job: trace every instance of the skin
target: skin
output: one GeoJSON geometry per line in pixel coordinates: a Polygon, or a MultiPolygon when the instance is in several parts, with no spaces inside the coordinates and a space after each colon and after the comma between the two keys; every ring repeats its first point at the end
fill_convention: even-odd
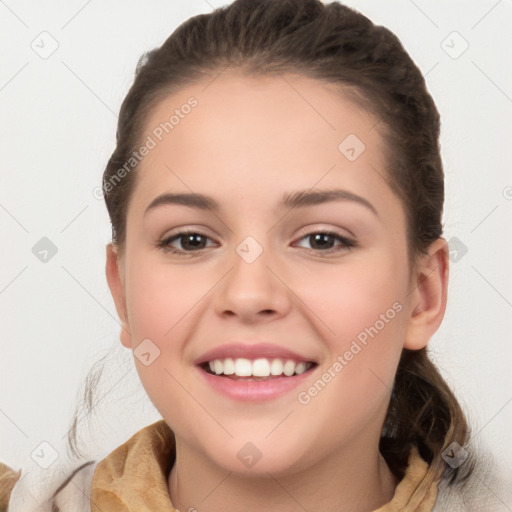
{"type": "Polygon", "coordinates": [[[169,95],[154,108],[147,120],[145,138],[193,95],[199,103],[141,162],[127,212],[126,246],[119,254],[110,243],[107,247],[106,275],[122,325],[121,342],[133,351],[147,337],[160,349],[160,355],[148,367],[134,358],[144,389],[176,436],[177,458],[167,482],[173,506],[182,510],[235,511],[277,510],[370,511],[391,500],[397,483],[379,452],[378,444],[402,347],[417,350],[426,345],[444,317],[448,276],[446,241],[438,239],[410,273],[407,262],[406,221],[402,204],[382,177],[385,168],[384,143],[374,117],[351,102],[332,85],[298,75],[271,77],[246,77],[230,69],[212,82],[200,82],[169,95]],[[211,348],[233,341],[257,338],[289,348],[320,363],[304,386],[267,403],[242,403],[220,395],[199,378],[193,360],[211,348]],[[360,332],[372,325],[398,300],[403,309],[307,404],[298,403],[297,392],[307,390],[346,351],[360,332]],[[342,188],[363,197],[373,205],[379,215],[353,200],[333,201],[303,208],[275,210],[283,194],[298,190],[342,188]],[[218,200],[222,209],[217,213],[176,205],[160,206],[143,215],[150,202],[164,192],[205,193],[218,200]],[[182,237],[171,243],[173,248],[190,251],[184,255],[171,254],[156,246],[159,240],[177,233],[186,226],[204,235],[204,249],[194,252],[182,237]],[[357,241],[357,246],[347,250],[336,237],[327,242],[338,251],[325,256],[309,235],[327,229],[357,241]],[[337,148],[348,134],[356,134],[367,148],[355,161],[349,161],[337,148]],[[246,236],[252,236],[264,251],[249,265],[235,250],[246,236]],[[261,459],[251,467],[245,467],[236,454],[249,441],[261,451],[261,459]]]}

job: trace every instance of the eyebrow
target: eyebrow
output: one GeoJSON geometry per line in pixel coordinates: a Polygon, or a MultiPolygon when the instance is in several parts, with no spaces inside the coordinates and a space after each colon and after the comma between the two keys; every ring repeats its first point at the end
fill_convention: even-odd
{"type": "MultiPolygon", "coordinates": [[[[379,215],[374,206],[366,199],[358,195],[343,189],[319,190],[310,190],[306,189],[284,194],[278,206],[281,209],[288,209],[306,207],[329,202],[345,200],[355,202],[366,207],[378,217],[379,215]]],[[[210,210],[217,213],[220,209],[220,204],[210,196],[198,193],[165,193],[156,197],[149,205],[146,209],[144,215],[149,211],[159,206],[166,205],[181,205],[202,210],[210,210]]]]}

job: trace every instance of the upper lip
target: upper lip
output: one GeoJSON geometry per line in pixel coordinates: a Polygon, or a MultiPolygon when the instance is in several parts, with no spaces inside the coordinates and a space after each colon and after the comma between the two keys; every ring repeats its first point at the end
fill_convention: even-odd
{"type": "Polygon", "coordinates": [[[313,359],[303,356],[289,349],[270,343],[254,343],[250,344],[238,343],[231,343],[216,347],[206,352],[197,358],[194,362],[195,365],[200,365],[216,359],[237,358],[257,359],[258,358],[277,358],[287,360],[293,360],[297,362],[315,362],[313,359]]]}

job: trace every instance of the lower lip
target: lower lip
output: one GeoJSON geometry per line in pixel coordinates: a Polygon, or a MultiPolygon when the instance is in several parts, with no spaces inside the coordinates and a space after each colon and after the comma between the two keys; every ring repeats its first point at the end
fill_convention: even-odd
{"type": "Polygon", "coordinates": [[[199,371],[208,384],[216,391],[232,399],[246,402],[249,401],[267,401],[275,399],[289,392],[303,384],[310,376],[315,367],[301,374],[288,377],[276,377],[268,380],[258,381],[238,380],[211,374],[199,367],[197,367],[199,371]]]}

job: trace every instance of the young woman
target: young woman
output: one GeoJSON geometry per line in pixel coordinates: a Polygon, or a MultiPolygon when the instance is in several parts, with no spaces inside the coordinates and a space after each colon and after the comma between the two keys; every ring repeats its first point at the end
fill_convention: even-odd
{"type": "MultiPolygon", "coordinates": [[[[468,425],[458,402],[427,355],[426,346],[443,319],[447,297],[448,253],[441,222],[444,197],[443,171],[439,148],[439,115],[421,74],[394,34],[338,2],[325,5],[317,0],[238,0],[229,6],[185,21],[161,47],[146,54],[120,111],[116,146],[104,173],[103,188],[113,230],[112,243],[107,246],[106,276],[122,324],[121,343],[133,351],[136,368],[149,398],[163,418],[142,430],[102,460],[86,462],[52,489],[40,510],[143,511],[365,511],[498,510],[499,502],[483,486],[473,498],[461,491],[464,482],[470,490],[473,461],[468,425]]],[[[26,486],[5,468],[5,498],[13,486],[10,510],[29,510],[26,486]]]]}

